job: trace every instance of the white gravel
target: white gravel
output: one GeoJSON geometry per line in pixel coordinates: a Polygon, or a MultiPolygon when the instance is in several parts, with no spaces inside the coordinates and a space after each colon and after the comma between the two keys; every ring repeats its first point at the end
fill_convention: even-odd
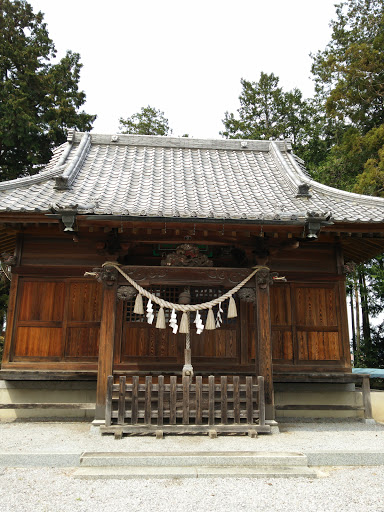
{"type": "Polygon", "coordinates": [[[288,451],[298,451],[302,452],[363,450],[370,451],[384,451],[384,424],[366,424],[360,421],[316,421],[318,422],[280,423],[281,434],[260,435],[255,439],[251,439],[247,436],[220,436],[216,439],[211,439],[207,436],[166,436],[160,441],[153,436],[133,437],[125,437],[117,442],[113,436],[101,436],[90,432],[90,423],[41,423],[0,423],[0,453],[80,453],[84,451],[217,451],[225,450],[288,451]]]}
{"type": "Polygon", "coordinates": [[[119,511],[139,512],[154,511],[158,512],[191,511],[244,511],[309,512],[384,512],[384,472],[382,468],[370,467],[368,468],[344,468],[330,471],[327,477],[311,480],[301,478],[293,479],[229,479],[221,478],[205,480],[128,480],[86,481],[72,479],[70,471],[50,469],[7,469],[0,476],[0,500],[2,512],[42,512],[119,511]]]}
{"type": "MultiPolygon", "coordinates": [[[[294,478],[290,479],[239,479],[217,478],[213,479],[105,480],[90,481],[73,479],[72,474],[75,469],[52,468],[0,468],[0,512],[47,512],[86,511],[173,512],[177,510],[218,512],[242,510],[256,512],[267,510],[279,512],[384,512],[384,466],[370,467],[321,468],[325,477],[317,479],[294,478]]],[[[368,425],[361,422],[328,422],[289,423],[281,424],[282,433],[250,439],[245,436],[220,436],[216,439],[200,436],[167,436],[162,440],[157,440],[153,437],[126,437],[116,442],[112,436],[101,436],[91,433],[89,423],[0,423],[0,453],[80,453],[84,451],[211,451],[234,450],[287,451],[338,451],[365,450],[370,452],[384,451],[384,425],[368,425]]]]}

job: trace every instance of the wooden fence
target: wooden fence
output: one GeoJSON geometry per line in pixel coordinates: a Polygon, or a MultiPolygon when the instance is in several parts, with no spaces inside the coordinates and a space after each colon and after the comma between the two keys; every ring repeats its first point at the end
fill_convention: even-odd
{"type": "Polygon", "coordinates": [[[241,433],[246,432],[255,436],[257,432],[270,433],[270,426],[265,424],[264,377],[212,376],[206,377],[198,376],[194,378],[171,376],[145,377],[145,382],[139,380],[139,376],[121,376],[118,384],[114,384],[113,376],[108,376],[108,383],[105,426],[100,429],[104,433],[113,433],[117,436],[126,433],[142,434],[156,432],[159,436],[163,433],[202,433],[207,432],[214,436],[216,432],[241,433]]]}

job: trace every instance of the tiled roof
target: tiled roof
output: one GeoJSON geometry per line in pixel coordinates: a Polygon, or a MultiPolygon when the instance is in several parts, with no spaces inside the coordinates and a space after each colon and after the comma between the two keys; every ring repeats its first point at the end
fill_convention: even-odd
{"type": "Polygon", "coordinates": [[[384,199],[354,194],[334,189],[312,181],[303,169],[303,164],[291,152],[290,143],[285,141],[204,140],[184,138],[126,135],[101,135],[75,132],[69,134],[69,141],[57,148],[50,163],[38,175],[0,183],[0,211],[46,213],[62,209],[77,209],[79,213],[101,215],[122,215],[136,217],[199,218],[291,221],[305,219],[311,211],[323,215],[330,214],[334,222],[384,222],[384,199]]]}

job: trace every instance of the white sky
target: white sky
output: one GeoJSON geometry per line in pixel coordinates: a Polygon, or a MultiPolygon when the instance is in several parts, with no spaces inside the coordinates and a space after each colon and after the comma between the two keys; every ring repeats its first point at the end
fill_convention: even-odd
{"type": "Polygon", "coordinates": [[[258,81],[261,71],[277,75],[284,90],[298,87],[306,98],[313,95],[313,83],[310,77],[311,59],[308,54],[324,49],[330,38],[329,21],[335,17],[334,0],[215,0],[109,0],[29,0],[36,13],[39,9],[44,13],[49,32],[61,58],[67,49],[80,53],[83,66],[81,74],[81,87],[87,94],[86,112],[99,115],[93,127],[96,133],[113,133],[118,131],[118,117],[128,117],[148,105],[163,110],[176,137],[186,133],[196,138],[220,138],[219,131],[223,129],[222,119],[225,111],[235,112],[239,106],[238,97],[241,91],[240,78],[258,81]]]}

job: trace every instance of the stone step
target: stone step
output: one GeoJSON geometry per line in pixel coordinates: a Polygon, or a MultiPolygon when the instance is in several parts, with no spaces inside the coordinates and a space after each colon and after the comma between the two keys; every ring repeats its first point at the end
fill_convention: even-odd
{"type": "Polygon", "coordinates": [[[242,467],[236,466],[226,467],[204,466],[195,467],[159,466],[144,466],[146,467],[129,466],[80,467],[71,475],[75,478],[82,479],[151,479],[174,478],[213,478],[217,477],[224,478],[289,478],[294,477],[317,478],[317,473],[314,469],[303,466],[277,466],[270,466],[242,467]]]}
{"type": "Polygon", "coordinates": [[[164,468],[179,467],[189,468],[212,467],[218,468],[239,467],[254,468],[259,466],[266,467],[306,467],[308,464],[307,456],[301,453],[291,452],[260,452],[246,451],[240,452],[234,451],[232,452],[114,452],[87,452],[83,453],[80,459],[80,467],[87,467],[153,467],[164,468]]]}

